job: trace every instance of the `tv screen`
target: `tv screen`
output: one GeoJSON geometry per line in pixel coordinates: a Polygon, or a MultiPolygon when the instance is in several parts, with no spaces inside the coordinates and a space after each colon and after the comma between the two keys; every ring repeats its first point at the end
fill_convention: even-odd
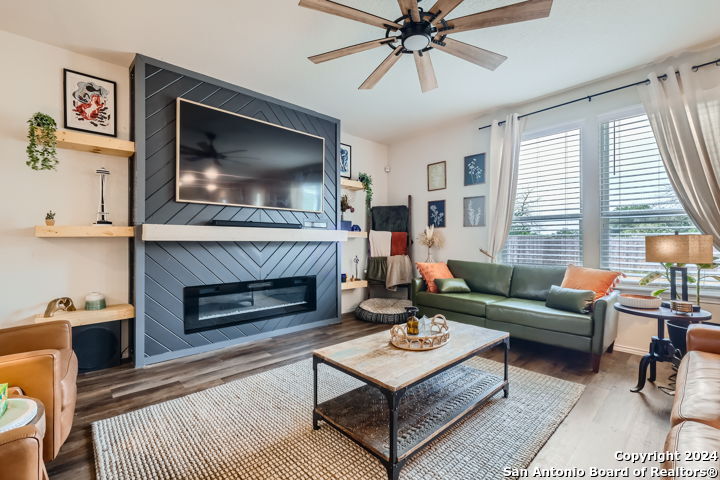
{"type": "Polygon", "coordinates": [[[315,212],[321,212],[323,204],[324,154],[324,138],[182,99],[177,100],[177,154],[176,199],[180,202],[242,206],[315,212]]]}

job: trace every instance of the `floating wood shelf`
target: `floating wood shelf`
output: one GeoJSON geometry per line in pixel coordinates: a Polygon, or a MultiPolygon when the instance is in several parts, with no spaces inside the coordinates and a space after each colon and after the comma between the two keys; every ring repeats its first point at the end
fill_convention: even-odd
{"type": "Polygon", "coordinates": [[[341,187],[348,190],[354,190],[352,191],[363,190],[364,188],[363,183],[359,181],[342,178],[341,181],[341,187]]]}
{"type": "Polygon", "coordinates": [[[76,226],[49,226],[39,225],[35,227],[35,236],[47,238],[77,238],[81,237],[90,238],[123,237],[134,237],[134,226],[100,226],[96,225],[76,226]]]}
{"type": "Polygon", "coordinates": [[[183,225],[143,224],[142,229],[142,240],[147,241],[225,241],[248,242],[342,242],[347,241],[348,231],[341,230],[303,229],[209,226],[199,225],[183,225]]]}
{"type": "Polygon", "coordinates": [[[342,288],[342,290],[348,290],[360,288],[364,288],[368,286],[368,282],[365,280],[360,280],[356,281],[350,281],[342,283],[341,282],[342,288]]]}
{"type": "Polygon", "coordinates": [[[52,317],[45,317],[39,314],[35,318],[35,323],[43,323],[61,320],[66,320],[70,321],[73,327],[100,323],[118,320],[130,319],[135,317],[135,309],[133,305],[127,304],[120,304],[116,305],[111,305],[104,309],[100,310],[57,311],[52,317]]]}
{"type": "Polygon", "coordinates": [[[57,147],[107,155],[117,156],[126,158],[132,156],[135,152],[135,146],[134,142],[106,136],[85,133],[68,130],[57,130],[56,134],[57,138],[57,147]]]}
{"type": "Polygon", "coordinates": [[[349,231],[348,232],[348,238],[368,238],[368,234],[367,232],[349,231]]]}

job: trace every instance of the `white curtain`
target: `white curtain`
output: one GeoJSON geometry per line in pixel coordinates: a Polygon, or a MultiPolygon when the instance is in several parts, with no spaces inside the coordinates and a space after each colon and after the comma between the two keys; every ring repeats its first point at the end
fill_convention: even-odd
{"type": "Polygon", "coordinates": [[[521,133],[521,122],[518,118],[518,114],[508,115],[503,126],[499,126],[497,121],[493,121],[490,133],[490,145],[488,162],[490,189],[488,224],[489,228],[488,248],[483,251],[493,262],[497,261],[499,255],[507,239],[512,221],[517,187],[521,133]]]}
{"type": "Polygon", "coordinates": [[[656,73],[650,74],[649,85],[638,87],[656,139],[668,175],[680,201],[688,214],[702,232],[713,236],[715,246],[720,248],[720,68],[711,66],[695,71],[688,65],[682,65],[677,76],[674,69],[667,69],[665,80],[658,80],[656,73]]]}

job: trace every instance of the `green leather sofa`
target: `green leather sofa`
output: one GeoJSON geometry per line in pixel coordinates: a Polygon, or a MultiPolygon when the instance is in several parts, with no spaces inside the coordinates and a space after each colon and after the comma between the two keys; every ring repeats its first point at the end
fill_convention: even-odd
{"type": "Polygon", "coordinates": [[[525,265],[509,265],[450,260],[446,263],[455,277],[464,279],[471,289],[471,293],[428,293],[423,279],[417,278],[413,279],[412,298],[413,304],[419,308],[421,314],[428,315],[442,314],[451,320],[508,332],[513,337],[571,349],[592,354],[592,370],[598,373],[602,352],[612,352],[617,332],[617,313],[613,306],[616,300],[617,292],[596,301],[592,312],[587,314],[576,313],[550,308],[545,305],[548,293],[552,285],[561,285],[566,267],[525,265]]]}

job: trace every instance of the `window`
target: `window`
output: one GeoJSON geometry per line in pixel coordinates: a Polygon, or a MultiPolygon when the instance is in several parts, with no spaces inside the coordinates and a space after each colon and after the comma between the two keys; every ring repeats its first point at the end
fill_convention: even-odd
{"type": "Polygon", "coordinates": [[[517,190],[513,221],[503,255],[504,261],[508,263],[547,264],[566,265],[570,263],[582,264],[582,218],[580,174],[580,129],[573,129],[526,140],[521,143],[517,190]]]}
{"type": "Polygon", "coordinates": [[[601,123],[601,219],[602,223],[601,264],[604,268],[623,272],[632,278],[638,278],[651,271],[657,270],[657,265],[645,263],[645,235],[699,232],[682,207],[670,183],[654,138],[650,123],[646,115],[642,114],[601,123]]]}

